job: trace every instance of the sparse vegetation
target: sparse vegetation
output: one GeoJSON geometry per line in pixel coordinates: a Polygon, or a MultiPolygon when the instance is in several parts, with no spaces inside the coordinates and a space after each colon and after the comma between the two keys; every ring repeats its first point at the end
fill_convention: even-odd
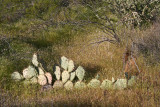
{"type": "Polygon", "coordinates": [[[160,106],[160,74],[159,70],[160,60],[159,54],[160,46],[159,48],[160,38],[160,24],[159,22],[160,12],[159,8],[160,4],[158,0],[139,0],[141,1],[129,0],[133,4],[124,5],[126,0],[112,0],[114,1],[106,0],[107,1],[99,0],[65,0],[39,0],[0,0],[0,106],[59,106],[127,106],[160,106]],[[73,60],[78,65],[82,65],[85,69],[87,73],[84,81],[87,83],[99,73],[101,83],[103,79],[121,78],[125,78],[123,71],[123,56],[126,46],[130,46],[133,42],[133,53],[137,58],[137,63],[141,71],[142,71],[138,77],[135,86],[122,90],[111,90],[93,89],[75,90],[68,91],[64,89],[58,90],[53,89],[53,90],[46,92],[41,92],[41,87],[38,85],[25,85],[20,82],[14,82],[11,78],[11,73],[18,71],[20,72],[31,63],[31,59],[34,52],[37,52],[47,71],[54,75],[53,68],[54,64],[60,64],[59,60],[61,56],[65,56],[73,60]],[[125,15],[128,19],[132,18],[134,22],[132,23],[127,23],[131,20],[123,20],[125,15]],[[137,12],[138,18],[137,17],[133,19],[132,12],[137,12]]]}

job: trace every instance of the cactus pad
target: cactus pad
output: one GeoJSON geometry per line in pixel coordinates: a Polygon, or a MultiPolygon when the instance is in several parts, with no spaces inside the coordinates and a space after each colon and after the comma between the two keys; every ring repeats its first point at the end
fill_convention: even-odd
{"type": "Polygon", "coordinates": [[[39,75],[44,75],[44,72],[42,68],[40,67],[38,67],[39,75]]]}
{"type": "Polygon", "coordinates": [[[20,73],[16,71],[17,72],[14,72],[11,74],[11,78],[16,81],[19,81],[23,79],[24,78],[20,73]]]}
{"type": "Polygon", "coordinates": [[[127,79],[116,79],[118,80],[114,83],[113,87],[114,85],[114,89],[123,89],[127,87],[127,79]]]}
{"type": "Polygon", "coordinates": [[[55,81],[53,85],[53,88],[58,89],[63,88],[63,82],[58,80],[59,81],[55,81]]]}
{"type": "Polygon", "coordinates": [[[45,75],[39,75],[38,78],[38,83],[43,86],[44,85],[48,84],[47,83],[47,79],[45,75]]]}
{"type": "Polygon", "coordinates": [[[136,76],[131,76],[131,77],[128,81],[128,86],[133,86],[131,85],[135,84],[136,80],[136,76]]]}
{"type": "Polygon", "coordinates": [[[67,71],[63,71],[62,74],[62,81],[63,83],[67,82],[67,81],[70,77],[69,72],[67,71]]]}
{"type": "Polygon", "coordinates": [[[30,83],[34,84],[38,83],[38,81],[37,77],[34,77],[30,79],[30,83]]]}
{"type": "Polygon", "coordinates": [[[115,80],[112,76],[112,82],[115,82],[115,80]]]}
{"type": "Polygon", "coordinates": [[[86,88],[86,84],[83,82],[80,81],[76,82],[74,87],[77,89],[82,89],[86,88]]]}
{"type": "Polygon", "coordinates": [[[52,75],[48,72],[46,72],[45,74],[46,78],[47,76],[48,84],[52,84],[52,75]]]}
{"type": "Polygon", "coordinates": [[[38,67],[39,63],[38,60],[37,55],[38,54],[34,53],[32,58],[32,62],[34,66],[38,67]]]}
{"type": "Polygon", "coordinates": [[[70,77],[70,81],[73,81],[75,79],[76,73],[77,72],[71,72],[70,77]]]}
{"type": "Polygon", "coordinates": [[[61,74],[60,67],[58,66],[57,65],[54,73],[56,77],[57,80],[60,80],[61,74]]]}
{"type": "Polygon", "coordinates": [[[96,79],[93,79],[86,85],[90,88],[96,88],[100,87],[100,81],[96,79]]]}
{"type": "Polygon", "coordinates": [[[35,68],[33,66],[29,66],[29,67],[23,70],[23,74],[24,78],[29,79],[35,76],[37,76],[37,72],[35,68]]]}
{"type": "Polygon", "coordinates": [[[102,89],[111,89],[113,86],[113,82],[107,79],[103,80],[103,81],[100,87],[102,89]]]}
{"type": "Polygon", "coordinates": [[[80,81],[82,81],[85,75],[85,71],[82,66],[79,66],[76,71],[76,75],[80,81]]]}
{"type": "Polygon", "coordinates": [[[66,70],[67,70],[69,61],[66,57],[62,56],[61,59],[61,67],[66,70]]]}
{"type": "Polygon", "coordinates": [[[71,81],[67,81],[64,85],[65,89],[69,90],[73,89],[73,83],[71,81]]]}
{"type": "Polygon", "coordinates": [[[68,72],[72,72],[74,69],[74,62],[71,60],[69,60],[68,67],[68,72]]]}

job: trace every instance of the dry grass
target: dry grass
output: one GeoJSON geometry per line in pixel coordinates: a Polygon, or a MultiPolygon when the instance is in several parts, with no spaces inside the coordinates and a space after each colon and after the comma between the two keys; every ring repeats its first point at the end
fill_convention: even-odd
{"type": "MultiPolygon", "coordinates": [[[[96,106],[108,107],[117,106],[124,107],[128,106],[135,107],[135,106],[154,107],[160,106],[160,71],[159,73],[160,66],[151,66],[146,64],[143,57],[139,56],[137,59],[137,63],[142,72],[137,78],[137,82],[134,87],[129,87],[124,90],[111,90],[93,89],[73,90],[69,91],[65,90],[53,90],[46,92],[40,92],[40,87],[31,85],[25,86],[20,83],[16,83],[9,86],[10,89],[9,94],[6,92],[2,92],[8,95],[13,95],[4,97],[5,95],[0,95],[0,100],[6,98],[10,98],[10,100],[6,100],[2,105],[2,102],[0,103],[2,106],[6,104],[14,106],[53,106],[62,107],[66,106],[71,107],[79,106],[79,107],[83,106],[85,107],[96,106]]],[[[117,78],[124,78],[124,75],[122,71],[123,62],[122,60],[123,54],[125,47],[125,45],[118,46],[105,42],[99,45],[97,44],[92,45],[88,45],[91,38],[95,40],[97,35],[101,35],[103,33],[93,33],[93,34],[82,36],[74,37],[74,39],[65,46],[63,45],[54,45],[51,50],[51,53],[43,51],[39,54],[45,54],[44,57],[51,56],[48,58],[52,58],[52,52],[55,51],[60,55],[56,55],[56,59],[58,59],[63,55],[72,60],[76,63],[76,66],[82,65],[85,69],[87,73],[85,77],[85,82],[88,83],[90,79],[94,78],[96,74],[100,74],[100,81],[107,79],[111,79],[112,77],[117,78]]]]}

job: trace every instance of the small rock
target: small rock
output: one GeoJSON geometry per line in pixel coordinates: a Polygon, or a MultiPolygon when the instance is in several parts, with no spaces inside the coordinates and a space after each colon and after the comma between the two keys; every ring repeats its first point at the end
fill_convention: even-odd
{"type": "Polygon", "coordinates": [[[90,88],[96,88],[100,87],[100,81],[96,79],[92,79],[88,84],[87,86],[90,88]]]}
{"type": "Polygon", "coordinates": [[[48,84],[52,84],[52,75],[48,72],[46,72],[45,74],[46,78],[47,76],[48,84]]]}
{"type": "Polygon", "coordinates": [[[79,81],[77,82],[76,82],[74,87],[77,89],[82,89],[86,88],[86,84],[84,82],[80,81],[79,81]]]}
{"type": "Polygon", "coordinates": [[[62,81],[63,83],[67,82],[67,81],[70,77],[69,72],[67,71],[63,71],[62,74],[62,81]]]}
{"type": "Polygon", "coordinates": [[[23,74],[24,78],[29,79],[35,76],[36,77],[37,76],[37,72],[35,68],[33,66],[29,66],[29,67],[23,70],[23,74]]]}
{"type": "Polygon", "coordinates": [[[60,67],[58,66],[57,65],[54,73],[56,77],[57,80],[60,80],[61,74],[60,67]]]}
{"type": "Polygon", "coordinates": [[[58,80],[59,81],[55,81],[53,85],[53,88],[58,89],[64,88],[63,87],[63,82],[58,80]]]}
{"type": "Polygon", "coordinates": [[[70,81],[73,81],[75,79],[76,73],[75,72],[71,72],[70,77],[70,81]]]}
{"type": "Polygon", "coordinates": [[[38,54],[34,53],[32,58],[32,62],[34,66],[38,67],[39,63],[38,60],[37,55],[38,54]]]}
{"type": "Polygon", "coordinates": [[[79,66],[76,71],[76,75],[80,81],[82,81],[85,75],[85,71],[82,66],[79,66]]]}
{"type": "Polygon", "coordinates": [[[102,89],[111,89],[113,86],[113,82],[107,79],[105,79],[102,83],[100,87],[102,89]]]}
{"type": "Polygon", "coordinates": [[[38,78],[38,83],[43,86],[44,85],[48,84],[47,83],[47,79],[45,75],[39,75],[38,78]]]}
{"type": "Polygon", "coordinates": [[[24,78],[20,73],[16,71],[17,72],[14,72],[11,74],[11,78],[16,81],[19,81],[23,79],[24,78]]]}
{"type": "Polygon", "coordinates": [[[71,81],[67,81],[64,85],[65,89],[69,90],[73,89],[73,83],[71,81]]]}
{"type": "Polygon", "coordinates": [[[114,84],[114,86],[113,84],[114,89],[123,89],[127,88],[127,79],[117,79],[117,80],[114,84]]]}
{"type": "Polygon", "coordinates": [[[72,72],[74,69],[74,62],[71,60],[69,60],[68,67],[68,72],[72,72]]]}
{"type": "Polygon", "coordinates": [[[66,70],[67,70],[69,61],[66,57],[62,56],[61,59],[61,67],[66,70]]]}

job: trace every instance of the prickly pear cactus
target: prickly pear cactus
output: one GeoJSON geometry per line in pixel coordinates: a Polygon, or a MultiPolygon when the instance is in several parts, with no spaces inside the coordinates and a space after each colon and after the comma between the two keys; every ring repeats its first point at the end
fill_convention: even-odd
{"type": "Polygon", "coordinates": [[[70,81],[73,81],[74,80],[76,76],[76,72],[71,72],[70,77],[70,81]]]}
{"type": "Polygon", "coordinates": [[[74,87],[77,89],[83,89],[87,87],[85,83],[81,81],[79,81],[75,83],[74,87]]]}
{"type": "Polygon", "coordinates": [[[31,84],[31,81],[26,79],[26,80],[23,81],[23,84],[26,85],[31,84]]]}
{"type": "Polygon", "coordinates": [[[11,78],[16,81],[19,81],[23,79],[24,77],[18,72],[16,71],[11,74],[11,78]]]}
{"type": "Polygon", "coordinates": [[[23,70],[23,74],[24,78],[29,79],[33,77],[37,76],[37,72],[35,68],[33,66],[29,66],[29,67],[23,70]]]}
{"type": "Polygon", "coordinates": [[[67,81],[64,85],[64,88],[68,90],[74,89],[73,88],[73,83],[71,81],[67,81]]]}
{"type": "Polygon", "coordinates": [[[60,67],[58,66],[55,67],[55,72],[54,73],[56,77],[57,80],[60,80],[61,74],[60,67]]]}
{"type": "Polygon", "coordinates": [[[117,80],[114,84],[114,86],[113,84],[114,89],[123,89],[127,88],[127,79],[117,79],[117,80]]]}
{"type": "Polygon", "coordinates": [[[38,83],[43,86],[44,85],[48,84],[47,83],[47,79],[45,75],[39,75],[38,78],[38,83]]]}
{"type": "Polygon", "coordinates": [[[34,66],[38,67],[39,63],[38,60],[37,55],[38,54],[34,53],[32,58],[32,62],[34,66]]]}
{"type": "Polygon", "coordinates": [[[45,74],[46,78],[47,76],[48,84],[52,84],[52,75],[48,72],[46,72],[45,74]]]}
{"type": "Polygon", "coordinates": [[[63,82],[58,80],[54,82],[53,87],[55,89],[59,89],[63,88],[63,82]]]}
{"type": "Polygon", "coordinates": [[[38,67],[39,75],[44,75],[44,72],[42,68],[40,67],[38,67]]]}
{"type": "Polygon", "coordinates": [[[79,66],[76,71],[76,75],[80,81],[82,81],[85,75],[85,71],[82,66],[79,66]]]}
{"type": "Polygon", "coordinates": [[[112,76],[112,82],[115,82],[115,80],[112,76]]]}
{"type": "Polygon", "coordinates": [[[66,70],[67,70],[69,61],[66,57],[62,56],[61,59],[61,67],[66,70]]]}
{"type": "Polygon", "coordinates": [[[131,76],[131,77],[128,81],[128,86],[133,86],[134,83],[135,85],[136,81],[136,76],[131,76]]]}
{"type": "Polygon", "coordinates": [[[100,86],[100,81],[96,79],[93,79],[86,85],[90,88],[99,88],[100,86]]]}
{"type": "Polygon", "coordinates": [[[63,71],[62,74],[62,81],[63,83],[67,82],[67,81],[70,77],[69,72],[67,71],[63,71]]]}
{"type": "Polygon", "coordinates": [[[38,82],[38,81],[37,77],[34,77],[30,79],[30,83],[33,84],[39,83],[38,82]]]}
{"type": "Polygon", "coordinates": [[[72,72],[74,69],[74,62],[71,60],[69,60],[68,67],[68,72],[72,72]]]}
{"type": "Polygon", "coordinates": [[[103,80],[103,81],[100,87],[102,89],[112,89],[113,87],[113,82],[107,79],[103,80]]]}

